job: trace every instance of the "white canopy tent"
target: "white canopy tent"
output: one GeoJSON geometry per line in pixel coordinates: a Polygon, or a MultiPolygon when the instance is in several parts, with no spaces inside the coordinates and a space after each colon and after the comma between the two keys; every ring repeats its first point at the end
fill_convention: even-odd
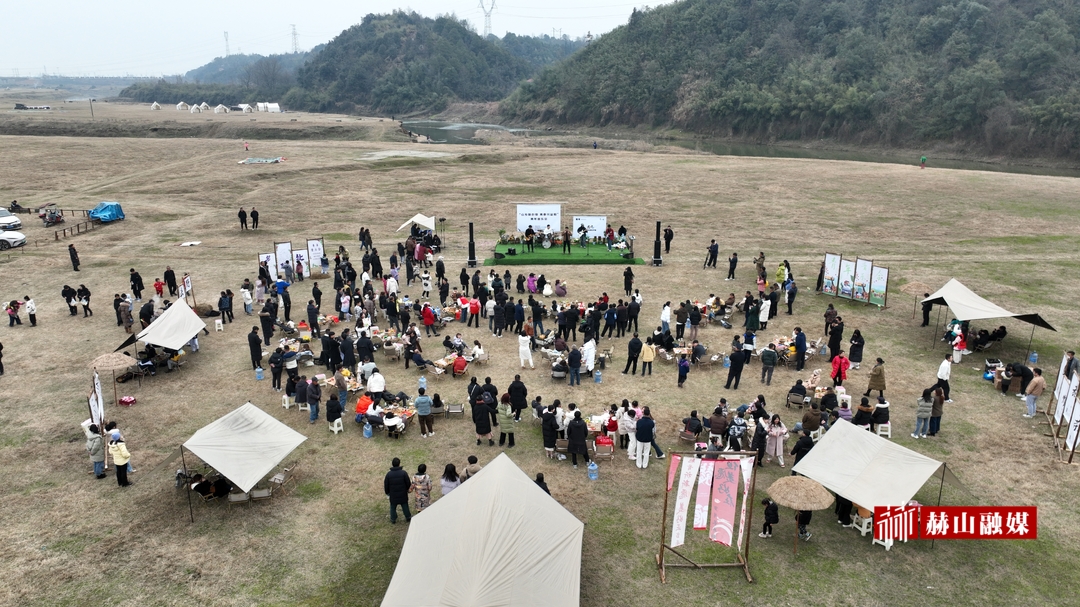
{"type": "Polygon", "coordinates": [[[979,296],[953,277],[941,289],[921,301],[924,303],[930,303],[934,305],[947,305],[953,313],[956,319],[962,321],[981,320],[999,318],[1012,318],[1032,324],[1032,332],[1028,347],[1029,353],[1035,327],[1041,327],[1056,332],[1056,329],[1037,313],[1013,313],[979,296]]]}
{"type": "Polygon", "coordinates": [[[247,403],[197,431],[182,447],[193,453],[228,479],[244,492],[248,492],[298,446],[307,438],[250,403],[247,403]]]}
{"type": "Polygon", "coordinates": [[[400,226],[397,231],[401,231],[413,223],[415,223],[431,230],[435,230],[436,220],[434,216],[430,217],[427,217],[421,214],[417,214],[400,226]]]}
{"type": "Polygon", "coordinates": [[[964,487],[945,464],[913,451],[843,420],[838,420],[792,470],[814,480],[831,491],[871,511],[875,506],[901,506],[907,503],[930,478],[943,474],[945,480],[959,487],[964,487]]]}
{"type": "Polygon", "coordinates": [[[506,607],[553,605],[568,607],[579,605],[581,552],[583,524],[535,484],[503,453],[477,474],[413,518],[396,569],[381,605],[385,607],[493,606],[506,607]],[[417,583],[417,572],[423,573],[424,583],[417,583]]]}
{"type": "Polygon", "coordinates": [[[182,298],[174,303],[145,329],[137,335],[137,339],[156,346],[177,350],[184,346],[193,337],[206,328],[206,324],[187,304],[182,298]]]}

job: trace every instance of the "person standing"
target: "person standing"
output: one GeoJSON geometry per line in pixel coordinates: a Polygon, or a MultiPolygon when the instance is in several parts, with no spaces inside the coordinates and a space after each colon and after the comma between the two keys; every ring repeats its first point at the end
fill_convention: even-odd
{"type": "Polygon", "coordinates": [[[830,353],[830,360],[836,356],[841,350],[844,326],[841,317],[837,316],[832,322],[832,324],[829,330],[829,340],[828,345],[830,353]]]}
{"type": "Polygon", "coordinates": [[[634,279],[634,274],[631,267],[627,266],[623,273],[624,283],[624,289],[625,293],[628,297],[632,295],[632,290],[634,279]]]}
{"type": "MultiPolygon", "coordinates": [[[[814,446],[814,442],[810,435],[811,431],[807,429],[802,429],[802,435],[796,442],[791,452],[791,455],[795,456],[792,467],[793,469],[801,460],[814,446]]],[[[794,477],[795,473],[793,470],[792,474],[794,477]]]]}
{"type": "Polygon", "coordinates": [[[766,349],[762,350],[760,358],[762,364],[761,377],[761,383],[765,383],[767,386],[771,386],[771,381],[776,364],[778,360],[778,356],[773,343],[769,343],[766,349]]]}
{"type": "Polygon", "coordinates": [[[1033,369],[1034,378],[1028,384],[1025,393],[1025,398],[1027,411],[1022,417],[1031,418],[1035,416],[1037,398],[1042,395],[1046,388],[1046,382],[1043,376],[1043,370],[1037,367],[1033,369]]]}
{"type": "Polygon", "coordinates": [[[875,390],[879,391],[879,396],[883,397],[883,393],[886,388],[886,380],[884,366],[884,360],[880,357],[876,359],[876,363],[870,372],[868,386],[864,396],[870,396],[871,391],[875,390]]]}
{"type": "Polygon", "coordinates": [[[738,262],[738,257],[737,252],[733,252],[729,258],[729,267],[727,276],[725,280],[735,280],[735,272],[738,262]]]}
{"type": "Polygon", "coordinates": [[[717,263],[719,246],[713,238],[707,250],[707,257],[702,269],[712,267],[710,268],[715,268],[717,263]]]}
{"type": "Polygon", "coordinates": [[[36,326],[37,319],[36,318],[36,304],[34,300],[27,295],[24,295],[23,306],[26,310],[31,326],[36,326]]]}
{"type": "MultiPolygon", "coordinates": [[[[628,352],[626,365],[622,374],[626,375],[629,371],[631,375],[636,375],[638,360],[643,348],[643,344],[639,338],[638,333],[634,333],[632,338],[628,343],[628,352]]],[[[643,375],[644,373],[644,363],[643,365],[643,375]]]]}
{"type": "Polygon", "coordinates": [[[248,229],[248,222],[247,224],[248,214],[242,206],[237,215],[239,219],[241,228],[242,231],[248,229]]]}
{"type": "Polygon", "coordinates": [[[796,371],[802,371],[804,367],[806,355],[807,347],[806,337],[800,327],[795,327],[795,347],[796,371]]]}
{"type": "Polygon", "coordinates": [[[930,420],[930,428],[928,434],[930,436],[935,436],[940,430],[940,424],[943,411],[944,398],[941,388],[932,388],[933,392],[932,400],[933,404],[930,420]]]}
{"type": "Polygon", "coordinates": [[[779,524],[778,506],[770,498],[766,498],[761,501],[761,505],[765,506],[764,513],[764,522],[762,528],[762,532],[757,535],[762,538],[771,538],[774,524],[779,524]]]}
{"type": "Polygon", "coordinates": [[[583,454],[585,464],[591,461],[588,454],[587,438],[588,434],[588,428],[581,415],[581,411],[578,410],[574,412],[574,417],[568,424],[566,432],[568,441],[568,450],[571,455],[573,467],[578,469],[577,456],[583,454]]]}
{"type": "Polygon", "coordinates": [[[858,370],[862,359],[865,342],[860,330],[856,329],[852,334],[849,341],[850,345],[848,353],[849,354],[848,358],[852,364],[853,369],[858,370]]]}
{"type": "Polygon", "coordinates": [[[937,374],[937,382],[933,387],[942,389],[945,403],[952,403],[950,396],[950,388],[949,381],[951,374],[951,369],[952,363],[950,354],[945,354],[944,359],[940,365],[937,374]]]}
{"type": "Polygon", "coordinates": [[[932,415],[933,407],[932,389],[925,389],[920,397],[917,401],[916,421],[915,430],[910,436],[915,439],[924,438],[928,435],[929,427],[929,423],[932,415]]]}
{"type": "Polygon", "coordinates": [[[259,220],[259,212],[252,206],[250,213],[251,223],[251,227],[253,230],[258,228],[259,220]]]}
{"type": "Polygon", "coordinates": [[[567,254],[571,254],[572,249],[571,245],[572,241],[572,234],[569,226],[564,226],[562,237],[562,253],[567,254]]]}
{"type": "Polygon", "coordinates": [[[690,368],[690,362],[685,354],[682,354],[677,364],[678,376],[678,387],[683,388],[690,368]]]}
{"type": "Polygon", "coordinates": [[[515,405],[511,403],[509,394],[504,394],[501,399],[501,404],[497,407],[500,432],[499,446],[502,447],[507,444],[507,436],[509,436],[509,441],[508,448],[513,448],[515,445],[515,433],[514,424],[520,419],[515,419],[515,414],[520,414],[520,410],[516,409],[515,405]]]}
{"type": "Polygon", "coordinates": [[[646,376],[646,372],[651,376],[652,367],[656,354],[656,349],[650,336],[646,341],[641,350],[642,370],[642,377],[646,376]]]}
{"type": "Polygon", "coordinates": [[[109,446],[109,452],[113,459],[115,473],[119,487],[126,487],[132,485],[128,480],[128,466],[131,456],[124,441],[121,436],[119,430],[113,430],[111,434],[111,438],[109,446]]]}
{"type": "Polygon", "coordinates": [[[401,466],[400,458],[394,457],[392,461],[392,466],[384,478],[384,493],[388,496],[390,507],[390,522],[395,525],[397,521],[397,507],[400,506],[406,522],[411,522],[412,515],[409,508],[408,496],[412,483],[408,474],[401,466]]]}
{"type": "Polygon", "coordinates": [[[642,411],[641,417],[636,422],[634,433],[636,442],[635,446],[636,450],[635,456],[636,464],[639,469],[647,468],[653,442],[655,439],[655,421],[652,419],[650,409],[646,406],[642,411]]]}
{"type": "Polygon", "coordinates": [[[133,267],[129,271],[129,284],[135,301],[141,301],[141,294],[144,289],[144,284],[141,276],[133,267]]]}
{"type": "Polygon", "coordinates": [[[87,434],[86,449],[91,459],[94,474],[97,479],[101,479],[105,478],[105,451],[104,440],[97,425],[92,423],[87,430],[87,434]]]}
{"type": "Polygon", "coordinates": [[[572,388],[576,384],[580,386],[580,369],[582,361],[582,353],[575,343],[571,348],[567,361],[569,372],[569,384],[572,388]]]}
{"type": "Polygon", "coordinates": [[[734,380],[734,389],[738,390],[740,380],[744,365],[746,361],[746,356],[741,352],[734,352],[729,356],[730,364],[727,381],[724,389],[731,389],[734,380]]]}
{"type": "Polygon", "coordinates": [[[414,401],[414,403],[419,421],[421,436],[423,438],[434,435],[432,410],[433,402],[430,396],[426,396],[426,388],[418,388],[418,396],[414,401]]]}
{"type": "Polygon", "coordinates": [[[798,537],[808,542],[812,535],[808,530],[808,525],[810,524],[812,517],[812,511],[806,510],[797,511],[795,519],[798,526],[798,537]]]}
{"type": "Polygon", "coordinates": [[[68,247],[69,256],[73,267],[73,271],[79,271],[80,259],[77,251],[73,244],[69,244],[68,247]]]}
{"type": "Polygon", "coordinates": [[[663,234],[663,238],[665,243],[665,253],[670,253],[670,244],[674,237],[674,233],[669,224],[664,230],[663,234]]]}
{"type": "MultiPolygon", "coordinates": [[[[930,315],[934,305],[932,302],[924,301],[921,306],[922,312],[922,324],[919,326],[924,327],[929,326],[930,322],[930,315]]],[[[930,293],[924,293],[924,300],[930,297],[930,293]]]]}
{"type": "Polygon", "coordinates": [[[417,512],[421,512],[431,504],[431,499],[430,495],[432,486],[432,481],[430,477],[426,472],[427,469],[426,464],[420,464],[417,470],[417,474],[413,476],[409,491],[415,494],[416,498],[416,508],[417,512]]]}
{"type": "Polygon", "coordinates": [[[257,369],[260,367],[262,356],[262,343],[259,336],[259,327],[253,326],[251,331],[248,335],[249,350],[251,359],[253,365],[253,369],[257,369]]]}
{"type": "Polygon", "coordinates": [[[163,278],[168,288],[170,296],[177,296],[178,291],[175,272],[171,268],[171,266],[167,266],[163,276],[163,278]]]}
{"type": "Polygon", "coordinates": [[[91,292],[84,284],[80,284],[80,286],[76,293],[77,298],[83,309],[84,317],[92,316],[93,312],[90,306],[91,292]]]}
{"type": "Polygon", "coordinates": [[[844,351],[840,350],[832,360],[832,369],[830,375],[834,387],[842,386],[843,381],[847,379],[847,372],[850,367],[850,362],[846,357],[844,351]]]}
{"type": "Polygon", "coordinates": [[[792,307],[798,292],[798,288],[794,280],[791,280],[788,284],[786,291],[787,314],[792,316],[792,307]]]}
{"type": "Polygon", "coordinates": [[[322,393],[320,384],[318,379],[313,378],[307,387],[306,394],[306,401],[310,409],[309,423],[313,424],[318,421],[320,405],[322,393]]]}
{"type": "Polygon", "coordinates": [[[513,410],[513,421],[519,422],[521,418],[521,413],[528,405],[528,389],[522,381],[520,375],[515,375],[513,380],[508,387],[507,392],[508,397],[513,410]]]}

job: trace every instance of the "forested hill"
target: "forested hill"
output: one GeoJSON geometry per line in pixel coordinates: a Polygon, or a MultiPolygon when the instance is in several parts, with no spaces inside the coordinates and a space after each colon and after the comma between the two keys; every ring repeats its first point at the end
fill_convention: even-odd
{"type": "Polygon", "coordinates": [[[892,145],[917,145],[932,141],[959,142],[990,154],[1080,156],[1080,58],[1076,53],[1080,30],[1080,5],[1055,0],[843,0],[685,0],[649,10],[634,12],[628,22],[562,63],[548,68],[501,103],[501,113],[512,119],[584,124],[670,125],[708,133],[755,139],[826,139],[892,145]]]}
{"type": "Polygon", "coordinates": [[[438,110],[451,101],[493,101],[501,99],[533,71],[528,63],[500,46],[484,40],[462,22],[446,17],[431,19],[409,12],[395,12],[389,15],[370,15],[329,42],[323,50],[298,71],[297,86],[283,100],[289,108],[316,111],[357,111],[370,110],[388,113],[402,113],[424,109],[438,110]]]}

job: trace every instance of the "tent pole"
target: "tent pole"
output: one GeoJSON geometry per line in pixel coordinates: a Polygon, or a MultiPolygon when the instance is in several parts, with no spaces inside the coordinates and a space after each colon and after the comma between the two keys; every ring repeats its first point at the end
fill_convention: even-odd
{"type": "MultiPolygon", "coordinates": [[[[665,492],[661,523],[661,533],[659,553],[657,557],[658,566],[660,571],[661,582],[666,584],[666,575],[664,563],[665,559],[666,529],[666,516],[667,514],[670,490],[667,487],[667,471],[664,472],[663,479],[665,492]]],[[[672,455],[669,452],[669,457],[672,455]]]]}
{"type": "Polygon", "coordinates": [[[1029,338],[1029,343],[1027,347],[1027,351],[1024,358],[1025,362],[1027,361],[1031,351],[1031,345],[1033,340],[1033,336],[1036,326],[1033,322],[1031,334],[1029,338]]]}
{"type": "Polygon", "coordinates": [[[112,377],[113,381],[112,382],[114,390],[114,399],[113,404],[114,406],[119,403],[117,394],[116,385],[115,370],[112,370],[112,377]]]}
{"type": "Polygon", "coordinates": [[[750,485],[749,497],[751,501],[746,524],[747,531],[745,538],[743,564],[745,573],[749,582],[753,582],[749,572],[749,555],[750,537],[752,528],[752,519],[756,495],[756,476],[758,466],[755,465],[752,469],[751,479],[749,479],[750,485]]]}
{"type": "MultiPolygon", "coordinates": [[[[939,492],[937,502],[937,506],[940,507],[944,481],[945,475],[947,468],[947,464],[943,462],[942,466],[941,477],[941,481],[939,487],[939,492]]],[[[931,547],[932,549],[934,546],[934,542],[937,540],[932,540],[931,547]]]]}
{"type": "MultiPolygon", "coordinates": [[[[191,484],[189,481],[185,481],[185,486],[189,508],[190,523],[194,523],[193,514],[193,510],[191,500],[191,484]]],[[[181,452],[182,463],[184,471],[184,475],[187,476],[188,470],[186,463],[186,459],[184,456],[184,449],[182,444],[180,448],[181,452]]]]}
{"type": "MultiPolygon", "coordinates": [[[[932,352],[936,347],[936,330],[931,331],[932,347],[932,352]]],[[[940,317],[941,309],[942,308],[938,307],[937,326],[939,327],[941,326],[940,321],[940,317]]]]}

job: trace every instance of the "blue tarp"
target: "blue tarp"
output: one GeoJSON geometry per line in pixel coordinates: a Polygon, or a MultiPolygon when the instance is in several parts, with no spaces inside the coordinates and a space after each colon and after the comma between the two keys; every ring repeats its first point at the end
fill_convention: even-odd
{"type": "Polygon", "coordinates": [[[120,204],[117,202],[100,202],[89,214],[90,217],[105,223],[117,220],[123,220],[125,216],[120,204]]]}

